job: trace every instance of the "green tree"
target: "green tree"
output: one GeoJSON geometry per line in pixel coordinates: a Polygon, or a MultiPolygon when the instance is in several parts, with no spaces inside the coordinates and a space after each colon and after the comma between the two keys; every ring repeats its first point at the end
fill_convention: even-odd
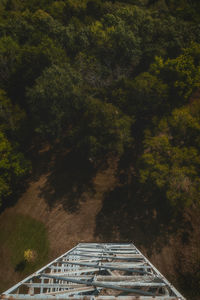
{"type": "Polygon", "coordinates": [[[71,19],[71,18],[75,17],[82,18],[84,15],[85,5],[84,1],[78,0],[76,1],[69,0],[65,1],[65,6],[63,11],[65,18],[64,22],[66,23],[64,24],[68,24],[71,19]]]}
{"type": "Polygon", "coordinates": [[[0,131],[0,204],[1,206],[4,201],[6,201],[7,197],[17,191],[17,186],[21,181],[28,173],[30,170],[30,164],[24,157],[24,155],[16,150],[16,147],[12,146],[2,131],[0,131]]]}
{"type": "Polygon", "coordinates": [[[65,1],[56,1],[51,4],[52,5],[48,8],[48,12],[49,11],[51,16],[56,19],[60,20],[62,23],[64,20],[64,14],[65,4],[66,6],[65,1]]]}
{"type": "Polygon", "coordinates": [[[200,179],[199,175],[200,165],[200,141],[199,137],[200,131],[200,102],[198,101],[190,105],[179,109],[174,110],[171,116],[160,121],[160,122],[154,132],[147,131],[144,143],[145,150],[142,157],[143,165],[141,169],[141,182],[147,182],[156,186],[163,191],[170,202],[172,204],[178,208],[191,205],[199,205],[200,187],[200,179]]]}
{"type": "Polygon", "coordinates": [[[95,18],[101,17],[103,12],[102,6],[102,2],[98,0],[89,0],[87,3],[86,9],[86,13],[90,16],[94,17],[95,18]]]}
{"type": "Polygon", "coordinates": [[[14,135],[16,139],[16,135],[21,128],[21,124],[26,117],[26,116],[25,112],[21,109],[20,109],[18,105],[13,105],[10,100],[7,96],[5,92],[6,91],[0,90],[0,130],[4,132],[8,135],[14,139],[14,135]]]}
{"type": "Polygon", "coordinates": [[[10,37],[5,36],[0,39],[0,87],[3,88],[8,87],[11,77],[14,73],[20,61],[20,49],[18,44],[10,37]]]}
{"type": "Polygon", "coordinates": [[[28,91],[27,95],[29,99],[30,108],[35,121],[36,131],[47,138],[62,138],[63,143],[67,142],[73,148],[80,152],[85,157],[95,159],[101,159],[110,153],[120,155],[130,140],[130,133],[131,119],[122,114],[116,107],[111,104],[102,102],[102,101],[85,96],[81,86],[82,80],[72,68],[68,65],[61,67],[55,65],[45,70],[41,77],[36,80],[36,85],[28,91]]]}
{"type": "Polygon", "coordinates": [[[171,95],[173,102],[177,97],[176,105],[184,104],[192,94],[196,90],[200,87],[200,45],[196,43],[192,43],[191,47],[184,49],[182,54],[176,58],[172,59],[163,60],[162,58],[157,57],[154,64],[153,63],[151,67],[151,71],[161,78],[165,82],[168,84],[171,90],[171,95]]]}
{"type": "Polygon", "coordinates": [[[163,83],[158,77],[147,72],[145,72],[137,76],[132,80],[123,79],[118,82],[112,93],[112,98],[114,103],[118,106],[127,114],[132,115],[137,119],[141,119],[142,122],[149,120],[151,122],[152,117],[157,115],[158,113],[162,114],[167,108],[168,88],[167,84],[163,83]]]}
{"type": "Polygon", "coordinates": [[[73,132],[72,130],[72,135],[74,139],[73,143],[75,147],[76,151],[91,159],[95,162],[104,161],[110,155],[115,155],[119,156],[123,154],[124,150],[132,141],[131,135],[131,131],[132,119],[125,115],[116,107],[109,103],[105,103],[97,99],[91,98],[85,101],[83,113],[77,126],[73,132]]]}
{"type": "Polygon", "coordinates": [[[44,136],[49,137],[60,137],[64,130],[78,118],[75,113],[78,108],[80,104],[80,91],[81,77],[67,64],[62,66],[54,65],[46,69],[43,73],[36,81],[34,87],[28,89],[27,95],[29,104],[29,108],[33,117],[34,122],[36,131],[44,136]]]}
{"type": "Polygon", "coordinates": [[[6,10],[10,11],[14,11],[19,10],[23,8],[22,3],[19,3],[22,1],[18,0],[7,0],[5,7],[6,10]]]}

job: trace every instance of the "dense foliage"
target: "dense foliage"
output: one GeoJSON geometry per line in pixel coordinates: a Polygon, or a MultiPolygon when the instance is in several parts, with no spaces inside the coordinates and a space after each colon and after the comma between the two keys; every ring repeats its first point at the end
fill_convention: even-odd
{"type": "Polygon", "coordinates": [[[88,159],[97,166],[112,154],[120,158],[128,150],[133,149],[137,154],[136,174],[142,183],[162,190],[164,195],[177,209],[186,205],[199,205],[199,135],[200,121],[199,117],[200,103],[199,97],[200,73],[200,28],[198,24],[200,17],[198,1],[175,1],[171,0],[161,1],[134,0],[120,1],[86,0],[40,1],[3,0],[0,5],[0,151],[0,198],[2,203],[10,195],[18,184],[31,170],[25,154],[35,140],[53,144],[55,140],[67,148],[73,149],[81,154],[84,159],[88,159]]]}
{"type": "Polygon", "coordinates": [[[19,146],[17,143],[17,136],[19,137],[20,124],[24,120],[25,114],[17,105],[13,105],[9,99],[6,96],[5,92],[2,90],[0,90],[0,146],[0,205],[12,192],[17,186],[30,169],[30,164],[25,158],[22,152],[19,151],[19,146]]]}

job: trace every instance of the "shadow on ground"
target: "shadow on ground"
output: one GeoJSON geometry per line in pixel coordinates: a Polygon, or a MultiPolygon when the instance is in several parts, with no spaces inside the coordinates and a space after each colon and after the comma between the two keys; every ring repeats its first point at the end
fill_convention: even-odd
{"type": "Polygon", "coordinates": [[[24,271],[24,270],[26,266],[26,261],[24,260],[20,261],[15,267],[15,272],[20,272],[24,271]]]}
{"type": "Polygon", "coordinates": [[[93,179],[96,173],[95,169],[89,161],[83,158],[72,151],[67,153],[60,153],[56,154],[52,160],[51,165],[49,169],[49,175],[47,176],[47,180],[44,187],[40,189],[40,196],[45,199],[49,206],[51,208],[59,203],[62,204],[64,209],[70,212],[74,212],[78,210],[80,205],[80,201],[84,201],[84,194],[89,193],[94,194],[93,179]]]}
{"type": "Polygon", "coordinates": [[[137,181],[133,176],[133,182],[129,185],[121,185],[116,188],[105,196],[101,211],[98,214],[96,218],[96,226],[95,235],[104,241],[111,241],[132,242],[139,247],[145,248],[147,251],[147,255],[150,256],[153,248],[159,251],[163,245],[166,245],[168,240],[168,235],[176,231],[178,227],[180,230],[180,223],[181,216],[176,215],[175,217],[169,204],[163,196],[156,191],[155,193],[152,188],[151,193],[143,186],[137,182],[137,181]]]}
{"type": "Polygon", "coordinates": [[[116,174],[119,184],[111,191],[105,195],[101,209],[96,217],[96,223],[95,236],[99,237],[102,241],[108,241],[132,242],[141,249],[145,249],[146,255],[150,257],[152,255],[152,251],[160,252],[163,247],[169,243],[169,236],[171,236],[177,232],[177,230],[184,231],[183,228],[187,227],[187,232],[184,237],[187,241],[187,235],[191,230],[191,224],[183,219],[183,216],[181,212],[175,212],[165,197],[165,191],[160,191],[153,186],[149,186],[139,182],[139,176],[137,173],[140,167],[138,164],[138,157],[140,157],[143,152],[143,144],[137,143],[138,147],[127,149],[123,156],[120,159],[116,174]]]}
{"type": "Polygon", "coordinates": [[[5,202],[4,200],[0,206],[0,214],[4,212],[7,208],[15,206],[18,200],[23,194],[27,189],[29,185],[29,182],[27,177],[23,182],[20,182],[20,184],[13,185],[12,190],[13,188],[14,193],[7,197],[5,202]]]}

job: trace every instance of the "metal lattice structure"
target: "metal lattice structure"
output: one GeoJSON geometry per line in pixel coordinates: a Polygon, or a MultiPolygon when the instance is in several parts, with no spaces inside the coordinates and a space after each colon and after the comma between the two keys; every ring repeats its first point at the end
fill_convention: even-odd
{"type": "Polygon", "coordinates": [[[125,244],[117,243],[81,243],[72,249],[33,274],[3,293],[2,299],[35,299],[39,300],[46,299],[62,299],[107,300],[111,299],[126,300],[148,300],[152,299],[167,300],[186,300],[147,259],[133,244],[129,243],[125,244]]]}

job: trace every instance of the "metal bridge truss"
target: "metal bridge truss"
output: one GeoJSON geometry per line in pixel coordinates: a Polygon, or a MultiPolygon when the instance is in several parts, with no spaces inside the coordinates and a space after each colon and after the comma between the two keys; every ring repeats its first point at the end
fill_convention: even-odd
{"type": "Polygon", "coordinates": [[[135,299],[146,300],[154,299],[165,300],[185,300],[185,298],[174,288],[133,244],[105,243],[81,243],[72,249],[33,274],[6,291],[1,297],[3,299],[35,299],[39,300],[46,299],[68,299],[101,300],[106,299],[131,300],[135,299]]]}

